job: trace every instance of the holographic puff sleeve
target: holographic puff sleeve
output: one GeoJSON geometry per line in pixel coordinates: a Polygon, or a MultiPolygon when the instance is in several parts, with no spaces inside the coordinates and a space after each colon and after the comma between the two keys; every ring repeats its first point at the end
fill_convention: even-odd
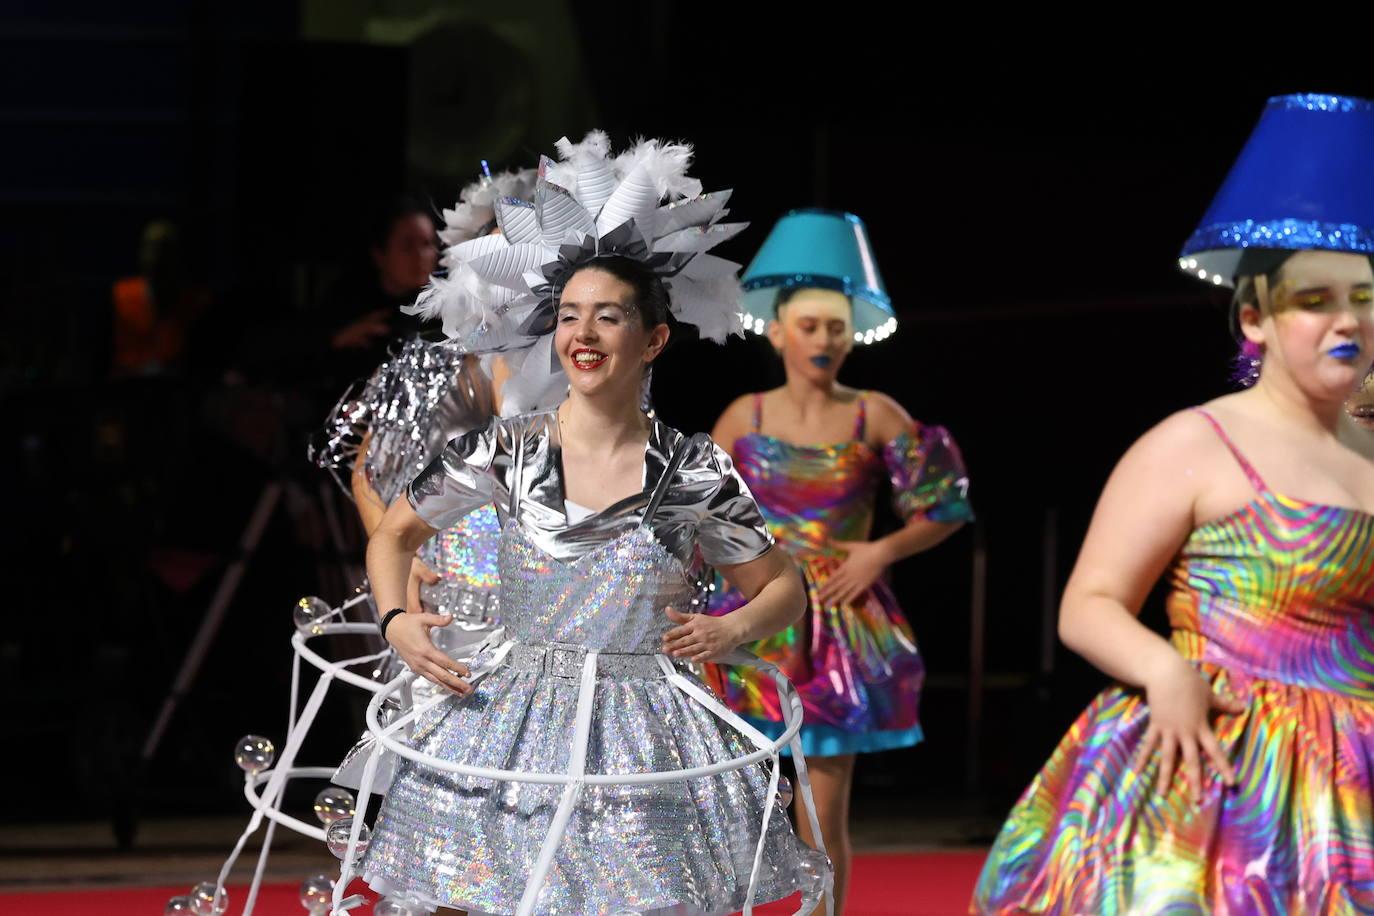
{"type": "Polygon", "coordinates": [[[735,469],[730,456],[703,435],[703,446],[694,460],[698,465],[695,476],[703,473],[711,479],[714,485],[703,505],[703,511],[698,527],[699,549],[706,562],[712,566],[744,564],[760,557],[772,547],[774,540],[759,509],[746,484],[735,469]]]}
{"type": "Polygon", "coordinates": [[[448,529],[464,516],[493,501],[496,494],[496,482],[491,472],[501,449],[502,430],[500,418],[493,418],[487,427],[473,430],[450,441],[440,454],[411,482],[406,491],[408,500],[419,517],[434,529],[448,529]]]}
{"type": "Polygon", "coordinates": [[[892,487],[894,511],[905,521],[916,518],[942,522],[962,522],[972,520],[973,512],[968,496],[969,481],[960,450],[948,430],[942,427],[916,424],[910,431],[902,433],[884,446],[882,455],[892,487]]]}

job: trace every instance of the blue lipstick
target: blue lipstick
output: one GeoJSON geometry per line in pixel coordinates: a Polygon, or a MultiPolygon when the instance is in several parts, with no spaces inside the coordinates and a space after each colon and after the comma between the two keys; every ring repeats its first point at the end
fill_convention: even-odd
{"type": "Polygon", "coordinates": [[[818,355],[810,358],[811,363],[819,368],[829,368],[833,362],[833,358],[828,355],[818,355]]]}
{"type": "Polygon", "coordinates": [[[1361,347],[1356,342],[1348,342],[1339,345],[1328,350],[1328,355],[1338,359],[1352,359],[1358,357],[1361,352],[1361,347]]]}

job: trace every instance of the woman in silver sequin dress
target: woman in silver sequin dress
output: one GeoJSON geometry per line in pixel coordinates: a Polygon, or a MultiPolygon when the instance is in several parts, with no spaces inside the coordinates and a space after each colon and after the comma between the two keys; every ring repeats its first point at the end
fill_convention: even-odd
{"type": "MultiPolygon", "coordinates": [[[[722,914],[804,890],[803,911],[815,905],[829,873],[824,859],[799,844],[781,811],[770,817],[775,783],[764,766],[732,766],[768,741],[719,704],[687,667],[689,662],[740,659],[738,645],[779,631],[797,620],[805,604],[799,576],[783,552],[776,549],[753,499],[725,453],[703,435],[688,437],[639,411],[643,374],[668,341],[670,301],[647,251],[636,257],[607,255],[604,232],[588,257],[570,259],[522,327],[536,328],[569,380],[567,399],[555,409],[499,421],[452,442],[388,511],[369,545],[368,569],[381,607],[403,607],[410,556],[426,539],[478,507],[494,502],[502,521],[501,557],[503,641],[465,666],[434,650],[428,631],[449,621],[438,615],[401,613],[390,620],[386,637],[414,672],[455,694],[420,720],[405,749],[358,869],[375,890],[473,914],[722,914]],[[695,594],[691,572],[704,562],[714,565],[750,600],[728,618],[683,613],[695,594]],[[689,779],[660,776],[715,765],[718,770],[689,779]]],[[[636,206],[643,226],[659,213],[656,196],[636,206]]]]}

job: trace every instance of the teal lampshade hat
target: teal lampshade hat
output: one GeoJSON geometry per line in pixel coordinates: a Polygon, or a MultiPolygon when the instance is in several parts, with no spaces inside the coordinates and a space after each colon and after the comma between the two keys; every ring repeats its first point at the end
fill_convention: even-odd
{"type": "Polygon", "coordinates": [[[1178,262],[1181,269],[1217,286],[1232,286],[1236,275],[1246,272],[1243,257],[1258,261],[1265,256],[1308,249],[1374,255],[1374,102],[1349,96],[1304,93],[1270,98],[1258,123],[1196,231],[1185,243],[1178,262]]]}
{"type": "Polygon", "coordinates": [[[893,334],[897,324],[889,296],[880,275],[864,222],[852,213],[815,208],[791,210],[778,221],[742,277],[744,328],[761,334],[775,315],[775,304],[780,293],[790,289],[817,288],[843,292],[854,304],[855,343],[873,343],[893,334]]]}

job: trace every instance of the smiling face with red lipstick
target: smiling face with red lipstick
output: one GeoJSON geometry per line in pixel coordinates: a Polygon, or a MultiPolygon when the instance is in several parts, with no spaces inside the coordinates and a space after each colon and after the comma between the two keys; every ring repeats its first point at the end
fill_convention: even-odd
{"type": "Polygon", "coordinates": [[[584,397],[614,399],[622,397],[637,405],[644,374],[650,363],[661,353],[670,335],[666,319],[666,297],[656,279],[633,263],[609,258],[576,271],[559,296],[554,348],[570,382],[571,390],[584,397]]]}

